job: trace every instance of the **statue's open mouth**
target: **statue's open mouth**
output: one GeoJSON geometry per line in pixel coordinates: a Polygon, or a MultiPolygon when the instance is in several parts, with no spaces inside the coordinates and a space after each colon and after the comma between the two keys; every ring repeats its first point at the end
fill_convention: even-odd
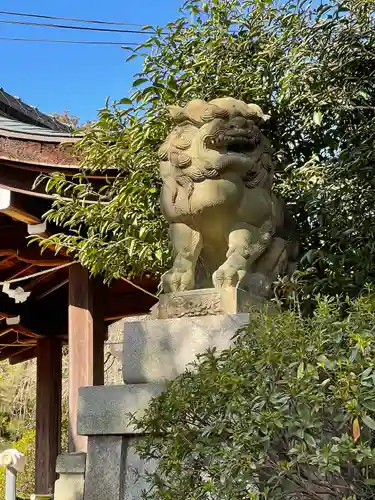
{"type": "Polygon", "coordinates": [[[247,140],[247,142],[243,141],[245,142],[234,142],[227,145],[226,144],[227,153],[245,154],[253,150],[254,149],[254,145],[250,144],[247,140]]]}
{"type": "Polygon", "coordinates": [[[223,154],[229,153],[236,154],[247,154],[252,152],[258,145],[260,141],[259,137],[253,135],[245,131],[237,132],[228,131],[224,133],[218,133],[213,137],[209,137],[206,142],[207,147],[218,151],[223,154]]]}

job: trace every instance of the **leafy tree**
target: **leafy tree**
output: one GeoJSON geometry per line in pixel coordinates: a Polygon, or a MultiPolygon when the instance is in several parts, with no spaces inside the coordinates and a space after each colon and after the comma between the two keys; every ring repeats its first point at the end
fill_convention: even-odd
{"type": "Polygon", "coordinates": [[[80,121],[79,117],[71,115],[68,110],[66,110],[62,113],[52,113],[52,116],[61,122],[69,126],[74,130],[78,128],[79,126],[80,121]]]}
{"type": "Polygon", "coordinates": [[[130,58],[144,58],[143,70],[135,76],[130,97],[112,105],[108,103],[99,113],[98,121],[89,128],[77,146],[82,159],[82,172],[73,185],[58,175],[48,182],[48,188],[59,195],[47,218],[65,226],[72,231],[54,237],[52,241],[76,253],[81,262],[95,273],[103,273],[109,278],[127,273],[157,272],[165,268],[168,258],[166,229],[158,207],[157,149],[171,127],[165,106],[188,101],[196,97],[207,99],[228,95],[261,105],[272,117],[266,132],[274,145],[279,173],[276,187],[288,201],[299,224],[301,240],[301,266],[316,266],[317,274],[312,286],[313,291],[358,293],[364,282],[375,280],[373,207],[375,203],[373,178],[375,115],[375,55],[374,2],[370,0],[330,0],[315,8],[307,0],[287,1],[282,6],[275,0],[212,0],[203,4],[197,0],[187,0],[184,5],[180,18],[155,32],[148,41],[132,51],[130,58]],[[99,191],[86,179],[89,171],[102,171],[108,173],[108,183],[99,191]],[[62,199],[67,193],[71,196],[70,202],[62,199]]]}
{"type": "Polygon", "coordinates": [[[233,347],[219,355],[214,351],[207,351],[182,375],[170,383],[163,395],[153,400],[143,416],[136,421],[137,428],[144,436],[137,446],[142,457],[158,459],[158,469],[148,477],[151,490],[142,498],[174,500],[185,499],[236,500],[248,498],[289,499],[347,498],[367,499],[374,498],[375,472],[375,406],[374,401],[375,363],[375,294],[367,293],[349,305],[348,313],[344,318],[340,315],[341,303],[334,299],[320,298],[313,317],[304,318],[293,309],[271,316],[265,312],[251,318],[251,323],[238,334],[233,347]]]}

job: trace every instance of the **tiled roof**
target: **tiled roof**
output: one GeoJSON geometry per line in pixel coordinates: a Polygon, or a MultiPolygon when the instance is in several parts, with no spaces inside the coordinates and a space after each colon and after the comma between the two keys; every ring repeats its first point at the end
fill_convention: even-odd
{"type": "Polygon", "coordinates": [[[50,116],[41,112],[36,108],[25,103],[20,99],[11,95],[4,91],[4,89],[0,88],[0,116],[4,116],[28,124],[48,129],[65,133],[69,133],[71,130],[69,126],[50,116]]]}
{"type": "Polygon", "coordinates": [[[17,120],[6,118],[0,115],[0,134],[1,130],[11,132],[18,134],[22,134],[30,136],[39,136],[62,138],[68,138],[72,137],[71,132],[64,132],[56,130],[52,130],[47,128],[28,124],[17,120]]]}

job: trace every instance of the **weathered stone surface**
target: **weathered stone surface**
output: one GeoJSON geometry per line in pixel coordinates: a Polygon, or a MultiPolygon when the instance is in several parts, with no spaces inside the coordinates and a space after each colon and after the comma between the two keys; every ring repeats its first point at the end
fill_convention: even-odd
{"type": "Polygon", "coordinates": [[[185,371],[187,365],[195,360],[197,354],[201,354],[209,348],[216,347],[219,351],[230,347],[233,337],[238,329],[248,322],[249,314],[233,314],[196,317],[189,317],[139,322],[133,322],[125,324],[123,353],[123,374],[124,382],[130,384],[138,384],[150,382],[157,383],[172,379],[185,371]]]}
{"type": "Polygon", "coordinates": [[[253,310],[261,309],[264,305],[264,299],[262,300],[260,296],[255,296],[246,291],[232,287],[219,289],[212,288],[170,293],[160,295],[158,305],[154,309],[153,313],[160,319],[176,318],[189,316],[193,317],[211,315],[231,314],[240,313],[249,313],[253,310]]]}
{"type": "Polygon", "coordinates": [[[86,478],[86,483],[84,495],[84,500],[140,500],[142,496],[142,492],[147,489],[148,485],[144,475],[146,472],[151,473],[156,469],[156,462],[153,460],[146,462],[140,458],[133,447],[138,438],[131,437],[111,436],[90,436],[88,442],[86,478]]]}
{"type": "Polygon", "coordinates": [[[125,455],[124,438],[120,436],[91,436],[88,440],[87,460],[85,482],[84,500],[123,500],[124,476],[124,472],[126,464],[125,459],[125,455]]]}
{"type": "Polygon", "coordinates": [[[163,291],[167,293],[206,287],[224,288],[239,287],[261,296],[269,296],[272,291],[271,285],[278,275],[291,274],[298,254],[294,224],[287,212],[285,204],[272,193],[274,174],[271,145],[261,130],[268,117],[259,106],[228,97],[222,97],[209,102],[196,98],[183,107],[173,106],[169,108],[175,126],[159,150],[160,164],[160,173],[163,183],[161,195],[161,211],[170,224],[170,236],[175,258],[172,268],[162,276],[163,291]]]}
{"type": "Polygon", "coordinates": [[[122,346],[124,330],[124,323],[131,321],[139,321],[152,319],[151,315],[139,315],[137,316],[128,316],[117,321],[108,326],[108,342],[105,346],[105,357],[110,358],[106,366],[105,375],[105,385],[119,385],[123,383],[122,368],[122,346]],[[121,352],[117,353],[118,349],[117,347],[119,342],[121,345],[121,352]]]}
{"type": "Polygon", "coordinates": [[[80,452],[75,453],[71,453],[63,454],[58,456],[56,462],[56,473],[61,474],[84,474],[86,466],[86,453],[80,452]]]}
{"type": "Polygon", "coordinates": [[[157,464],[155,460],[151,460],[146,463],[145,461],[140,458],[133,448],[137,438],[127,438],[124,443],[126,447],[126,466],[125,470],[124,493],[123,500],[140,500],[142,497],[142,492],[148,489],[148,485],[145,477],[144,476],[146,472],[151,473],[155,471],[157,464]]]}
{"type": "Polygon", "coordinates": [[[78,413],[78,434],[87,436],[96,435],[125,435],[136,433],[130,421],[130,414],[136,413],[140,414],[146,409],[151,398],[155,397],[161,393],[166,385],[163,384],[140,384],[136,385],[108,386],[86,387],[79,390],[78,413]]]}
{"type": "Polygon", "coordinates": [[[85,480],[83,474],[73,473],[75,474],[61,474],[59,479],[55,483],[54,500],[83,500],[85,480]]]}

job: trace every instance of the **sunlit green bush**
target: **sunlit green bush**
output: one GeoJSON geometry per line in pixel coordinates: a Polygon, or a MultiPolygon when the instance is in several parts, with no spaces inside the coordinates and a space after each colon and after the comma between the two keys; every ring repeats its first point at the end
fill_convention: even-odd
{"type": "Polygon", "coordinates": [[[375,294],[369,293],[354,301],[344,304],[332,299],[318,298],[316,311],[312,317],[304,318],[292,309],[270,317],[265,313],[250,317],[250,324],[239,333],[232,348],[220,354],[210,351],[201,356],[191,369],[170,383],[165,393],[153,401],[145,416],[136,424],[146,435],[139,446],[142,457],[159,459],[159,468],[150,478],[153,488],[144,498],[176,500],[194,499],[231,500],[254,498],[287,499],[348,498],[367,499],[375,497],[375,396],[375,294]]]}

